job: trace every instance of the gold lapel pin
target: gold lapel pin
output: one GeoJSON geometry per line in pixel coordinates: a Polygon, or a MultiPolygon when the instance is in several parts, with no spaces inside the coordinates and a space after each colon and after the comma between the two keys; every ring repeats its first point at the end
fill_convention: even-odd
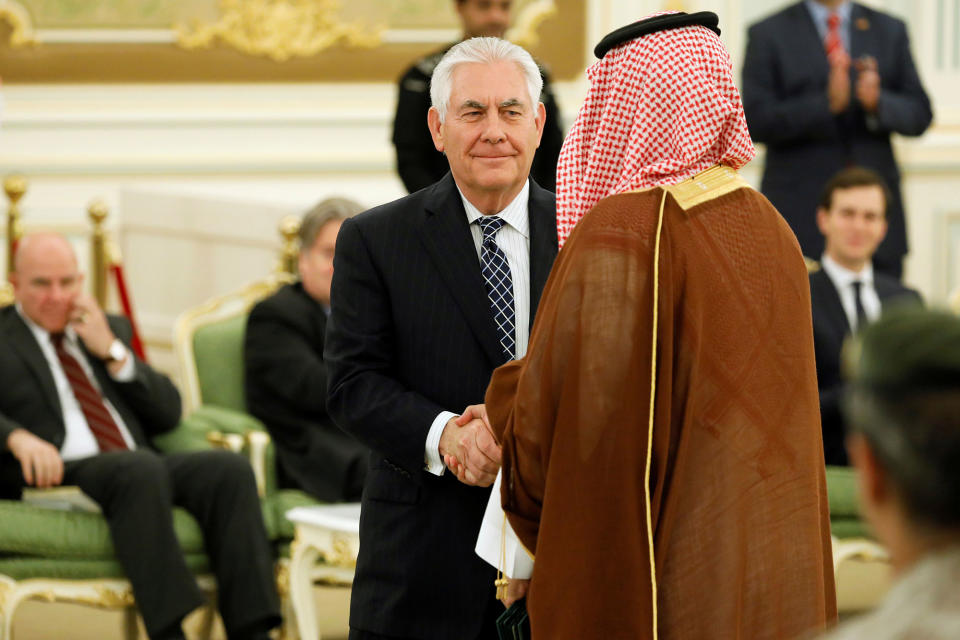
{"type": "Polygon", "coordinates": [[[870,28],[870,24],[869,19],[863,17],[856,19],[855,24],[857,29],[862,31],[866,31],[870,28]]]}

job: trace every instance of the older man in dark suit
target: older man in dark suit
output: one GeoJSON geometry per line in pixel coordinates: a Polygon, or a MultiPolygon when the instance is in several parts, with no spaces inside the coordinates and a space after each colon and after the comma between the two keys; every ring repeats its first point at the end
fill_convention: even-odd
{"type": "Polygon", "coordinates": [[[870,261],[884,237],[888,224],[885,213],[889,196],[884,180],[876,173],[867,169],[855,167],[840,172],[829,181],[823,190],[817,212],[816,221],[826,243],[819,269],[810,274],[811,298],[818,384],[820,396],[821,418],[826,464],[846,466],[848,461],[845,445],[846,430],[841,410],[843,387],[840,362],[843,343],[847,337],[879,318],[882,312],[893,306],[905,304],[920,305],[922,300],[917,292],[904,286],[896,279],[875,270],[870,261]]]}
{"type": "Polygon", "coordinates": [[[198,521],[218,584],[220,609],[230,639],[267,638],[269,630],[280,622],[272,575],[272,559],[250,465],[237,454],[220,451],[159,455],[150,448],[148,438],[172,429],[180,421],[180,395],[169,380],[135,357],[127,346],[132,331],[124,319],[107,317],[92,299],[81,294],[82,280],[72,248],[64,238],[49,233],[25,237],[19,244],[12,279],[17,303],[0,311],[0,496],[18,499],[24,486],[49,487],[63,484],[76,485],[99,504],[108,523],[117,558],[128,577],[150,638],[183,638],[182,617],[205,602],[179,548],[172,522],[173,505],[185,507],[198,521]]]}
{"type": "Polygon", "coordinates": [[[361,547],[351,601],[351,638],[462,639],[495,638],[494,621],[504,608],[495,600],[495,570],[473,552],[500,458],[499,449],[482,421],[453,413],[482,402],[493,368],[524,354],[537,305],[557,250],[554,196],[529,179],[531,160],[543,133],[545,110],[539,99],[542,82],[537,66],[526,51],[497,38],[475,38],[453,47],[433,71],[429,122],[435,145],[449,160],[450,173],[433,186],[345,221],[338,237],[325,356],[329,370],[328,407],[337,424],[375,450],[364,491],[360,527],[361,547]],[[445,471],[444,455],[465,463],[464,484],[445,471]]]}
{"type": "Polygon", "coordinates": [[[887,215],[890,230],[873,259],[876,269],[899,279],[908,245],[900,187],[900,175],[890,142],[892,132],[915,137],[925,132],[933,118],[930,102],[915,68],[905,24],[894,17],[848,0],[803,0],[750,27],[743,71],[743,104],[753,140],[767,144],[767,154],[761,189],[795,231],[805,256],[817,258],[824,246],[810,212],[816,208],[817,194],[830,177],[846,166],[857,165],[875,169],[886,181],[891,194],[887,215]]]}
{"type": "Polygon", "coordinates": [[[299,281],[285,286],[253,307],[247,322],[244,353],[246,402],[249,411],[264,422],[276,445],[279,482],[281,487],[298,488],[324,501],[359,500],[367,470],[368,449],[333,423],[326,410],[327,371],[323,358],[324,339],[330,306],[330,292],[336,239],[342,222],[362,210],[360,205],[345,198],[328,198],[306,213],[300,225],[299,281]]]}

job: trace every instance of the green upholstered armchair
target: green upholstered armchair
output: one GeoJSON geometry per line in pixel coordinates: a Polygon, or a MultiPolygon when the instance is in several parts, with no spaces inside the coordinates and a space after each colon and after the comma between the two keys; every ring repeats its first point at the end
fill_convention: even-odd
{"type": "Polygon", "coordinates": [[[289,563],[295,531],[295,525],[286,518],[286,513],[295,507],[321,505],[303,491],[278,489],[274,448],[263,424],[245,411],[243,348],[247,317],[252,306],[293,278],[288,273],[281,273],[253,283],[236,292],[215,299],[196,309],[185,312],[177,319],[175,343],[186,416],[181,427],[197,443],[205,441],[216,446],[223,446],[247,455],[253,468],[261,498],[266,528],[277,553],[277,584],[284,610],[285,636],[296,635],[294,616],[290,596],[289,563]]]}
{"type": "Polygon", "coordinates": [[[224,446],[247,454],[252,464],[263,501],[268,533],[282,547],[293,539],[293,526],[283,515],[292,507],[320,504],[301,491],[277,489],[275,458],[273,447],[265,428],[261,422],[246,412],[243,375],[243,347],[246,322],[250,308],[281,285],[292,280],[291,276],[283,274],[253,283],[236,292],[213,300],[198,308],[182,314],[177,320],[175,341],[186,417],[183,425],[197,441],[204,439],[217,446],[224,446]]]}
{"type": "MultiPolygon", "coordinates": [[[[10,640],[16,609],[26,600],[37,599],[78,603],[104,608],[120,608],[125,610],[125,636],[131,639],[138,637],[137,617],[132,590],[115,556],[106,521],[99,513],[50,509],[19,501],[0,500],[0,640],[10,640]]],[[[182,509],[175,509],[174,526],[188,565],[197,575],[200,586],[207,593],[215,592],[215,581],[209,573],[209,563],[204,551],[201,529],[192,516],[182,509]]],[[[211,447],[206,441],[198,441],[182,425],[164,436],[162,450],[179,451],[211,447]]],[[[210,637],[215,617],[213,598],[204,615],[202,635],[210,637]]]]}
{"type": "MultiPolygon", "coordinates": [[[[48,601],[66,601],[106,608],[121,608],[125,610],[125,629],[127,637],[136,638],[138,633],[136,612],[131,588],[115,556],[106,521],[99,513],[50,509],[20,501],[0,500],[0,640],[10,640],[16,610],[23,601],[38,598],[48,601]]],[[[198,524],[186,511],[178,509],[174,513],[175,530],[189,566],[197,575],[200,586],[209,593],[215,590],[198,524]]],[[[7,236],[8,270],[12,265],[12,247],[21,234],[18,203],[26,190],[26,182],[20,176],[10,176],[3,183],[9,201],[7,236]]],[[[205,440],[198,441],[181,426],[163,437],[162,450],[185,450],[211,447],[205,440]]],[[[6,283],[0,287],[0,306],[13,303],[13,289],[6,283]]],[[[209,638],[215,613],[212,601],[205,614],[203,633],[209,638]]]]}
{"type": "Polygon", "coordinates": [[[828,466],[826,472],[837,594],[838,609],[841,614],[862,611],[876,605],[883,596],[891,574],[889,557],[886,551],[874,538],[869,526],[863,519],[859,505],[856,473],[853,468],[828,466]]]}

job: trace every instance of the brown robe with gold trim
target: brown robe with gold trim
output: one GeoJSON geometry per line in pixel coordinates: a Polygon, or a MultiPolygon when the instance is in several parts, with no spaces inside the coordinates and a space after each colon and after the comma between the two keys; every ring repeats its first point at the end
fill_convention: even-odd
{"type": "Polygon", "coordinates": [[[807,275],[796,239],[782,218],[763,196],[738,181],[691,202],[672,186],[665,202],[660,246],[655,384],[651,384],[653,269],[657,220],[665,190],[660,188],[612,196],[600,201],[577,226],[554,266],[541,301],[526,358],[497,369],[485,397],[489,416],[503,446],[503,505],[518,536],[536,556],[528,603],[534,640],[641,638],[658,638],[701,639],[789,639],[835,622],[836,605],[807,275]],[[645,486],[648,449],[652,444],[649,485],[645,486]],[[651,392],[655,400],[651,432],[651,392]]]}

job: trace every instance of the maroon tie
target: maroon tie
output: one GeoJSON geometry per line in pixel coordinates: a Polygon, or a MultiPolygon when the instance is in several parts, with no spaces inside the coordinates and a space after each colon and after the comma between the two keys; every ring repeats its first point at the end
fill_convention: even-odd
{"type": "Polygon", "coordinates": [[[62,367],[89,427],[97,442],[101,452],[124,450],[128,448],[119,428],[107,409],[99,392],[94,386],[76,359],[65,350],[63,343],[64,333],[51,334],[51,339],[62,367]]]}

